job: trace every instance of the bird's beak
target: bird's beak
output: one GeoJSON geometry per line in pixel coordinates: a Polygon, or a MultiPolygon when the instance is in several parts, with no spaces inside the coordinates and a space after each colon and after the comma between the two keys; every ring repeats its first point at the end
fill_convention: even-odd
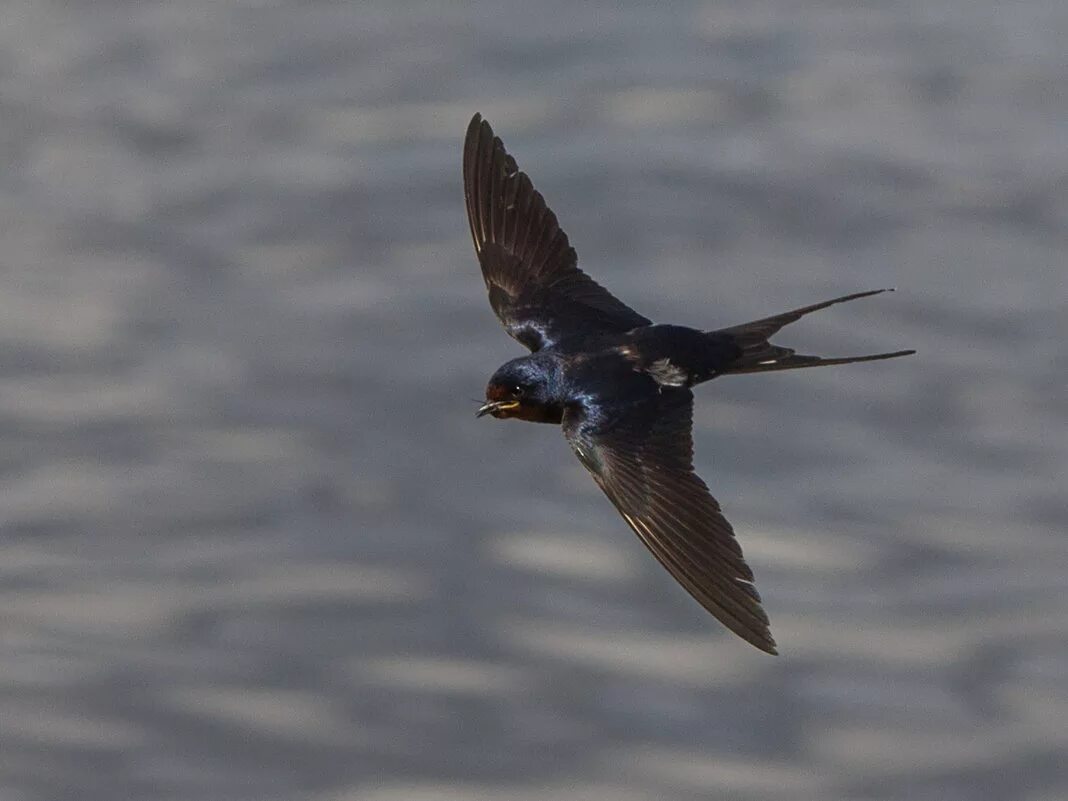
{"type": "Polygon", "coordinates": [[[509,401],[488,401],[479,408],[476,414],[476,418],[480,418],[485,415],[500,411],[506,411],[517,407],[520,405],[519,401],[513,400],[509,401]]]}

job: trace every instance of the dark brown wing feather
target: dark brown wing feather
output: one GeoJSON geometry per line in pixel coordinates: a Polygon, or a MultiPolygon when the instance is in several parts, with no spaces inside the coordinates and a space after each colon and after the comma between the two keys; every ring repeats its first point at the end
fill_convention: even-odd
{"type": "Polygon", "coordinates": [[[651,322],[625,305],[577,268],[577,256],[551,210],[493,132],[489,124],[476,113],[468,128],[464,146],[463,173],[466,206],[475,249],[480,261],[492,308],[511,335],[534,351],[553,345],[569,335],[605,331],[625,331],[651,322]]]}
{"type": "Polygon", "coordinates": [[[611,410],[599,416],[568,411],[562,427],[576,454],[633,530],[680,584],[705,608],[732,631],[766,653],[776,654],[775,644],[749,568],[729,522],[723,517],[718,503],[692,468],[692,393],[688,389],[665,390],[625,410],[611,410]]]}

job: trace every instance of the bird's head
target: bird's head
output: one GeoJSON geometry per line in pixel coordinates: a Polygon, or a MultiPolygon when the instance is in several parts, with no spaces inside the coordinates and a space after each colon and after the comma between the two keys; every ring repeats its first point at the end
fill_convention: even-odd
{"type": "Polygon", "coordinates": [[[498,419],[515,418],[533,422],[558,423],[562,420],[562,408],[553,395],[555,366],[533,356],[516,359],[505,364],[494,373],[487,386],[485,395],[486,401],[477,412],[478,418],[488,414],[498,419]]]}

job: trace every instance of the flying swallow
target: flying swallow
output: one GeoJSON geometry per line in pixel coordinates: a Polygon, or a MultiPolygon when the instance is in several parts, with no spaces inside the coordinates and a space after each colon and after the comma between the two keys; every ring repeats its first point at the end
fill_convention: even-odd
{"type": "Polygon", "coordinates": [[[573,451],[642,542],[691,596],[730,630],[766,653],[777,653],[768,619],[734,531],[692,464],[693,386],[721,376],[880,360],[912,354],[910,350],[836,359],[804,355],[769,341],[781,328],[812,312],[887,290],[859,292],[748,323],[710,331],[654,323],[616,298],[577,267],[577,255],[552,211],[485,120],[477,113],[468,126],[463,153],[463,182],[470,228],[491,306],[509,334],[532,352],[503,364],[490,378],[479,414],[560,425],[573,451]]]}

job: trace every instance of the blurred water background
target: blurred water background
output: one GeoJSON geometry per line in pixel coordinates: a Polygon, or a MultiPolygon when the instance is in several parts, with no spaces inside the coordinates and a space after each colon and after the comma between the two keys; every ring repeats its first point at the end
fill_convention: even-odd
{"type": "Polygon", "coordinates": [[[5,801],[342,801],[808,799],[1051,801],[1068,798],[1068,357],[1068,6],[1061,0],[722,0],[718,2],[156,2],[6,0],[0,29],[0,797],[5,801]],[[832,356],[914,346],[910,360],[717,381],[698,391],[696,463],[740,533],[783,654],[770,659],[723,632],[645,553],[551,428],[474,419],[475,402],[494,367],[520,352],[490,314],[467,232],[460,180],[460,138],[473,111],[485,113],[559,215],[588,272],[653,319],[714,328],[871,287],[898,286],[898,293],[827,311],[789,329],[783,341],[832,356]]]}

